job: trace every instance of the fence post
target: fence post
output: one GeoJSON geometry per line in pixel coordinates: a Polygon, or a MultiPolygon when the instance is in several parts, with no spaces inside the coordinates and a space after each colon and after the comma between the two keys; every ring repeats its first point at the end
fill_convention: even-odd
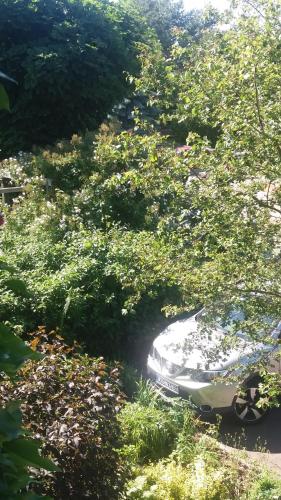
{"type": "MultiPolygon", "coordinates": [[[[5,205],[5,194],[2,190],[2,204],[5,205]]],[[[4,185],[2,177],[1,180],[1,188],[4,188],[4,185]]]]}

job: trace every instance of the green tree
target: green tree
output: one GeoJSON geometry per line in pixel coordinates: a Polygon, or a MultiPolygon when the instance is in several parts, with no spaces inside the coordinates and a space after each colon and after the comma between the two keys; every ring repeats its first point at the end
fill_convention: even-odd
{"type": "Polygon", "coordinates": [[[4,71],[14,76],[20,85],[10,91],[12,113],[8,114],[2,110],[0,117],[0,125],[2,158],[20,150],[30,150],[32,146],[50,144],[59,138],[70,137],[74,132],[83,131],[88,128],[95,129],[106,116],[112,107],[129,89],[124,72],[136,70],[136,51],[133,43],[142,39],[144,31],[134,18],[130,16],[116,4],[97,0],[90,2],[63,0],[37,1],[27,0],[20,2],[16,0],[2,0],[0,8],[0,43],[1,51],[0,64],[4,71]]]}
{"type": "Polygon", "coordinates": [[[178,33],[184,31],[186,42],[199,38],[204,30],[216,23],[218,18],[217,12],[214,10],[203,12],[194,10],[190,12],[186,12],[182,0],[121,0],[120,2],[128,11],[138,12],[140,16],[144,18],[145,22],[156,35],[161,44],[162,48],[166,51],[170,49],[171,45],[175,42],[178,33]]]}
{"type": "Polygon", "coordinates": [[[178,276],[186,302],[197,297],[198,303],[213,304],[225,314],[234,303],[246,309],[245,329],[254,336],[259,332],[265,315],[272,315],[277,320],[281,317],[280,286],[280,165],[281,161],[280,138],[280,98],[281,94],[280,71],[280,2],[255,1],[254,8],[246,2],[244,13],[240,16],[234,11],[227,30],[213,30],[205,35],[198,44],[188,47],[175,46],[169,60],[159,52],[152,52],[151,58],[144,56],[142,77],[138,83],[140,88],[148,90],[151,96],[150,103],[154,106],[162,106],[163,113],[162,120],[167,123],[174,121],[183,124],[193,118],[200,123],[220,130],[211,153],[209,149],[210,144],[207,139],[191,133],[186,139],[193,149],[185,154],[186,168],[191,174],[186,187],[186,197],[190,200],[192,213],[197,213],[197,223],[192,227],[188,225],[184,239],[179,238],[178,243],[186,248],[179,256],[179,246],[176,251],[177,259],[174,269],[178,276]]]}
{"type": "Polygon", "coordinates": [[[146,0],[142,1],[138,0],[121,0],[126,9],[133,9],[138,11],[139,15],[143,17],[150,28],[155,32],[163,47],[166,49],[171,45],[173,36],[171,32],[172,28],[183,28],[187,16],[184,10],[182,1],[166,0],[146,0]]]}
{"type": "Polygon", "coordinates": [[[212,289],[213,298],[220,296],[226,301],[243,294],[259,308],[280,312],[279,296],[278,247],[279,238],[280,194],[279,178],[280,174],[280,63],[278,42],[280,6],[277,2],[260,2],[261,13],[249,8],[245,15],[238,19],[233,18],[234,26],[224,33],[219,32],[207,37],[204,43],[194,49],[192,56],[193,65],[188,57],[184,61],[185,76],[181,79],[177,112],[178,119],[183,120],[191,114],[213,125],[220,127],[220,135],[212,155],[205,150],[207,143],[191,136],[188,141],[195,146],[189,157],[189,168],[198,168],[205,173],[205,178],[190,183],[188,191],[194,210],[200,210],[201,219],[191,236],[193,254],[200,256],[201,265],[196,265],[200,286],[207,296],[212,289]],[[259,292],[254,297],[251,292],[259,292]]]}

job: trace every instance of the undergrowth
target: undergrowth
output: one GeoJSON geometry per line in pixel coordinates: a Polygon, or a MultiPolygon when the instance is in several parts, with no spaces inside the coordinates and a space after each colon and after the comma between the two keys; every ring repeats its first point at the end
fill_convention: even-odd
{"type": "Polygon", "coordinates": [[[196,416],[189,403],[178,398],[171,398],[168,402],[163,400],[161,393],[157,392],[149,381],[141,379],[136,384],[136,390],[131,402],[127,403],[120,413],[118,418],[121,429],[123,444],[120,454],[130,469],[129,478],[122,496],[124,500],[140,500],[144,499],[157,500],[226,500],[230,499],[249,500],[281,499],[281,480],[252,462],[247,461],[240,452],[230,453],[218,443],[219,425],[203,422],[196,416]]]}

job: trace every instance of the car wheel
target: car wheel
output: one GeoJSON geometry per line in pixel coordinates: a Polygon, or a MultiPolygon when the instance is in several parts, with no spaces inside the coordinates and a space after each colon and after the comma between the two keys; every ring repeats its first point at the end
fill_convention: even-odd
{"type": "Polygon", "coordinates": [[[242,391],[234,397],[232,405],[235,417],[242,425],[248,425],[255,424],[259,422],[267,415],[268,409],[260,408],[257,404],[261,397],[259,391],[258,387],[258,383],[251,383],[252,387],[247,387],[242,391]]]}

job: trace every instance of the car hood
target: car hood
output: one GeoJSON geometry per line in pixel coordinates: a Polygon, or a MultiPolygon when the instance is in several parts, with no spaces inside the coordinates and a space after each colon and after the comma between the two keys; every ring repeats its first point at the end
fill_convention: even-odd
{"type": "Polygon", "coordinates": [[[194,316],[191,318],[175,322],[168,326],[154,341],[153,345],[159,356],[179,366],[191,369],[210,370],[221,370],[228,369],[232,366],[238,363],[245,364],[256,361],[262,354],[270,351],[273,349],[272,345],[267,345],[241,338],[228,335],[221,329],[212,329],[208,331],[204,331],[194,316]]]}

